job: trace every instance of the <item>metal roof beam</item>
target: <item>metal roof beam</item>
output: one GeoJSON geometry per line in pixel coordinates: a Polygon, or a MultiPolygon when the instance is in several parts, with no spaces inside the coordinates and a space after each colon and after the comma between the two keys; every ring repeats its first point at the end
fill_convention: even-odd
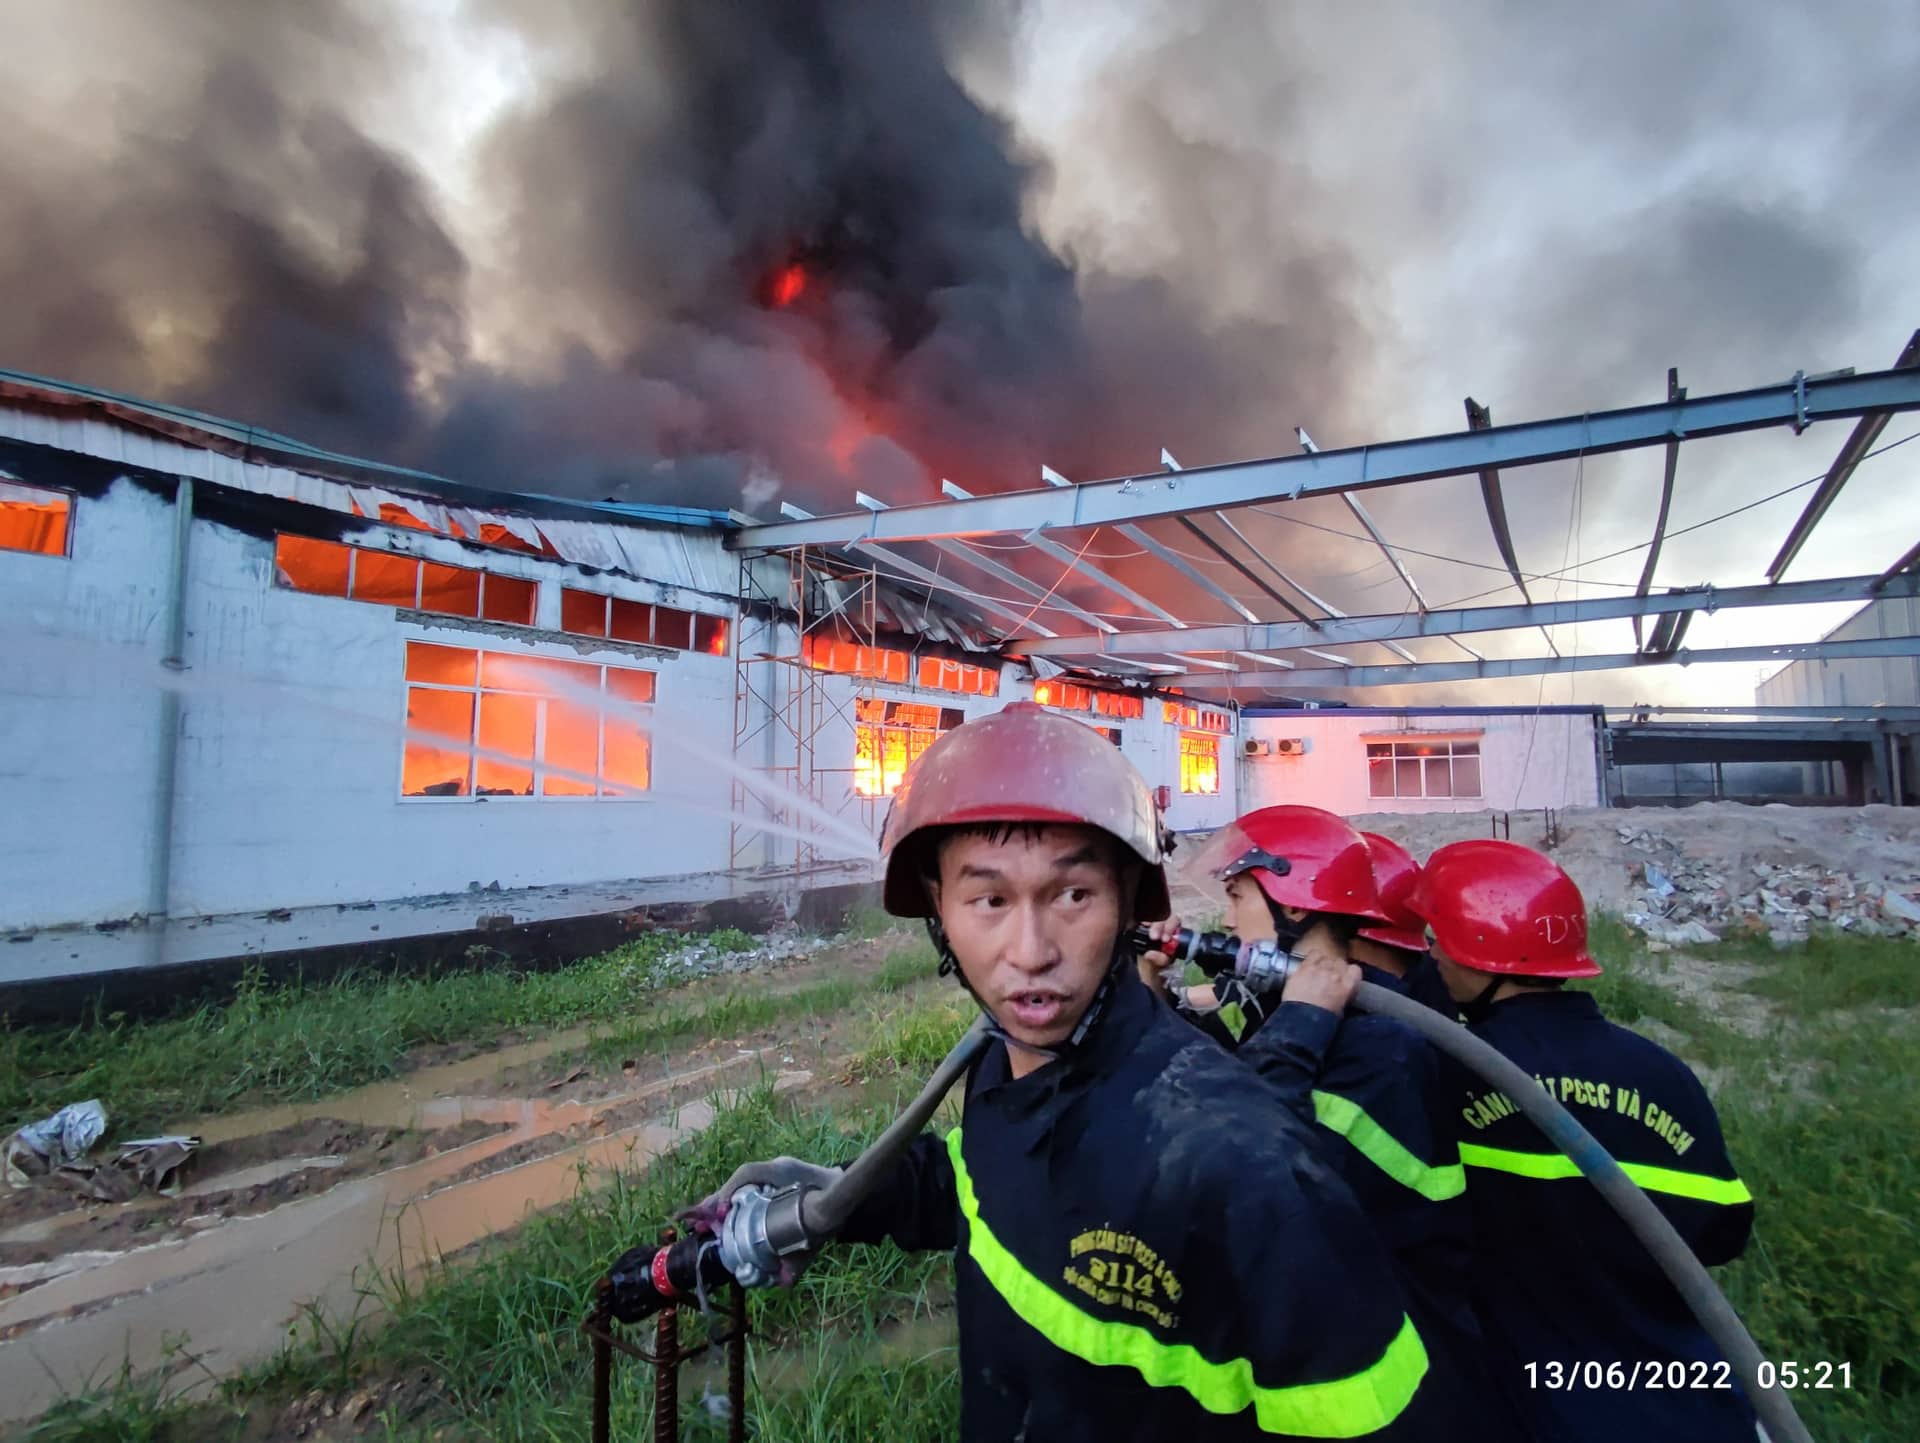
{"type": "Polygon", "coordinates": [[[1872,583],[1870,590],[1875,597],[1890,594],[1900,594],[1897,592],[1889,593],[1889,588],[1898,577],[1910,574],[1916,563],[1920,563],[1920,543],[1917,543],[1872,583]]]}
{"type": "MultiPolygon", "coordinates": [[[[1248,622],[1258,622],[1259,617],[1234,596],[1202,573],[1178,554],[1158,541],[1136,525],[1116,523],[1116,528],[1125,536],[1221,602],[1248,622]]],[[[1073,491],[1079,488],[1051,468],[1043,465],[1041,469],[1042,479],[1052,488],[1073,491]]]]}
{"type": "MultiPolygon", "coordinates": [[[[950,590],[953,584],[925,567],[878,544],[865,542],[848,544],[857,547],[866,555],[884,562],[908,577],[927,585],[935,591],[950,590]]],[[[1057,637],[1057,633],[1033,621],[1030,613],[1024,616],[996,602],[969,592],[962,595],[962,602],[980,611],[1002,617],[1017,628],[1030,628],[1046,637],[1057,637]]],[[[782,503],[782,511],[799,519],[811,519],[808,514],[790,503],[782,503]]]]}
{"type": "MultiPolygon", "coordinates": [[[[1506,512],[1498,468],[1482,469],[1479,475],[1484,505],[1497,548],[1523,601],[1532,602],[1519,566],[1506,512]]],[[[1480,405],[1468,396],[1464,402],[1469,431],[1482,431],[1492,428],[1490,408],[1480,405]]],[[[1543,628],[1541,634],[1551,654],[1559,655],[1559,649],[1551,634],[1543,628]]]]}
{"type": "MultiPolygon", "coordinates": [[[[1357,498],[1344,490],[1340,495],[1351,512],[1372,538],[1408,590],[1419,613],[1423,616],[1431,610],[1410,572],[1388,545],[1382,533],[1357,498]]],[[[1302,427],[1295,426],[1296,437],[1303,450],[1310,454],[1317,454],[1319,449],[1302,427]]],[[[1448,636],[1450,642],[1478,660],[1481,654],[1454,636],[1448,636]]]]}
{"type": "Polygon", "coordinates": [[[1248,566],[1233,555],[1199,526],[1192,517],[1180,516],[1174,519],[1220,558],[1256,587],[1259,591],[1280,605],[1288,614],[1309,625],[1316,623],[1292,601],[1256,575],[1248,566]]]}
{"type": "Polygon", "coordinates": [[[1837,603],[1920,595],[1920,573],[1899,571],[1880,576],[1861,576],[1727,588],[1703,587],[1646,596],[1629,595],[1433,611],[1424,616],[1397,613],[1328,619],[1312,630],[1297,623],[1195,626],[1175,632],[1153,630],[1020,641],[1021,650],[1038,655],[1074,655],[1152,653],[1176,645],[1185,650],[1215,653],[1250,650],[1283,651],[1319,643],[1350,644],[1443,635],[1450,632],[1481,633],[1696,611],[1713,612],[1751,607],[1837,603]]]}
{"type": "MultiPolygon", "coordinates": [[[[1263,593],[1275,601],[1291,615],[1310,624],[1314,621],[1286,596],[1274,590],[1198,526],[1192,518],[1182,516],[1177,519],[1220,557],[1234,567],[1263,593]]],[[[1262,555],[1224,513],[1216,511],[1212,514],[1245,546],[1251,554],[1286,584],[1292,585],[1325,611],[1326,606],[1285,577],[1283,573],[1262,555]]],[[[1185,470],[1164,446],[1159,454],[1162,469],[1171,473],[1185,470]]]]}
{"type": "Polygon", "coordinates": [[[1313,690],[1413,685],[1709,663],[1766,663],[1798,660],[1920,656],[1920,635],[1696,650],[1655,657],[1638,652],[1531,658],[1491,658],[1477,662],[1447,662],[1355,667],[1303,668],[1279,672],[1189,673],[1167,678],[1168,684],[1185,689],[1313,690]]]}
{"type": "MultiPolygon", "coordinates": [[[[1661,497],[1650,544],[1636,588],[1636,595],[1644,596],[1649,593],[1664,540],[1676,478],[1680,436],[1669,439],[1666,445],[1661,497]]],[[[1668,399],[1670,403],[1686,399],[1686,389],[1678,384],[1677,367],[1669,367],[1667,379],[1668,399]]],[[[1642,646],[1641,619],[1636,615],[1633,624],[1636,646],[1642,646]]]]}
{"type": "MultiPolygon", "coordinates": [[[[1486,467],[1479,474],[1484,506],[1499,553],[1523,599],[1530,602],[1531,598],[1520,570],[1505,508],[1499,472],[1496,467],[1486,467]]],[[[1475,402],[1472,397],[1466,397],[1464,404],[1469,431],[1484,431],[1492,428],[1490,409],[1475,402]]]]}
{"type": "MultiPolygon", "coordinates": [[[[1780,550],[1767,570],[1768,578],[1777,581],[1784,575],[1861,461],[1873,447],[1891,418],[1887,412],[1862,416],[1843,445],[1827,474],[1794,524],[1780,550]]],[[[1920,330],[1915,330],[1894,363],[1893,372],[1910,371],[1920,367],[1920,330]]]]}
{"type": "Polygon", "coordinates": [[[1715,706],[1635,706],[1605,706],[1604,711],[1630,716],[1655,715],[1693,715],[1828,718],[1840,720],[1881,720],[1920,721],[1920,706],[1874,705],[1801,706],[1797,705],[1715,706]]]}
{"type": "MultiPolygon", "coordinates": [[[[1071,567],[1127,602],[1166,621],[1176,629],[1185,628],[1188,623],[1075,554],[1072,550],[1043,537],[1031,536],[1025,538],[1026,544],[1043,554],[1071,567]]],[[[960,501],[972,501],[977,498],[949,480],[942,480],[942,491],[950,497],[960,501]]]]}
{"type": "Polygon", "coordinates": [[[1758,389],[1454,434],[1187,470],[1177,475],[1117,478],[1070,487],[1038,489],[745,527],[728,539],[734,550],[857,541],[893,541],[1137,523],[1152,518],[1345,491],[1624,450],[1663,443],[1672,436],[1699,437],[1920,408],[1920,372],[1910,369],[1864,374],[1809,377],[1758,389]]]}
{"type": "MultiPolygon", "coordinates": [[[[934,538],[929,544],[936,549],[975,568],[1051,608],[1073,615],[1101,632],[1114,633],[1119,630],[1103,618],[1058,595],[1057,588],[1046,588],[962,542],[934,538]]],[[[863,492],[855,491],[855,501],[871,510],[885,510],[887,505],[863,492]]]]}

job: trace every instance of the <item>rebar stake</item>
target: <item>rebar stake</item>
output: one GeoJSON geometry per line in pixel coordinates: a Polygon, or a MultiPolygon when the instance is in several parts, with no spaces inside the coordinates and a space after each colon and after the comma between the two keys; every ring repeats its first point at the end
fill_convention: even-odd
{"type": "Polygon", "coordinates": [[[727,1394],[729,1405],[728,1443],[745,1443],[746,1433],[745,1403],[746,1383],[747,1294],[745,1289],[735,1284],[731,1291],[727,1365],[727,1394]]]}
{"type": "Polygon", "coordinates": [[[603,1278],[596,1284],[594,1309],[587,1321],[586,1330],[591,1340],[592,1358],[591,1443],[610,1443],[610,1404],[612,1349],[608,1332],[611,1325],[611,1298],[612,1286],[610,1278],[603,1278]]]}
{"type": "MultiPolygon", "coordinates": [[[[678,1371],[681,1360],[679,1347],[678,1308],[670,1304],[658,1314],[656,1322],[655,1359],[654,1443],[678,1443],[678,1371]]],[[[667,1227],[661,1234],[660,1243],[663,1248],[675,1241],[677,1232],[667,1227]]]]}

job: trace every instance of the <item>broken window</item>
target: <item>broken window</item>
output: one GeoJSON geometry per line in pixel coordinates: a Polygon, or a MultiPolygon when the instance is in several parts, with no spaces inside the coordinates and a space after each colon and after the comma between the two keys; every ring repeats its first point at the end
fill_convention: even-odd
{"type": "Polygon", "coordinates": [[[73,499],[65,493],[0,480],[0,549],[63,557],[68,554],[73,499]]]}
{"type": "Polygon", "coordinates": [[[1219,738],[1210,735],[1182,732],[1179,739],[1180,789],[1183,794],[1214,795],[1220,791],[1219,738]]]}
{"type": "Polygon", "coordinates": [[[480,613],[482,575],[479,571],[431,562],[421,562],[418,609],[465,617],[477,617],[480,613]]]}
{"type": "Polygon", "coordinates": [[[729,622],[726,618],[565,587],[562,591],[562,629],[574,634],[721,656],[728,655],[729,622]]]}
{"type": "Polygon", "coordinates": [[[622,598],[611,598],[610,615],[606,634],[613,639],[649,645],[653,640],[654,609],[651,605],[622,598]]]}
{"type": "Polygon", "coordinates": [[[419,563],[414,558],[370,549],[356,549],[351,590],[351,599],[411,609],[417,604],[419,563]]]}
{"type": "Polygon", "coordinates": [[[487,573],[484,579],[482,616],[487,620],[531,627],[535,622],[537,584],[533,581],[487,573]]]}
{"type": "Polygon", "coordinates": [[[864,698],[856,703],[854,789],[861,796],[892,796],[910,766],[941,734],[960,725],[965,718],[962,709],[864,698]]]}
{"type": "Polygon", "coordinates": [[[334,542],[283,534],[276,539],[276,564],[279,584],[298,591],[340,597],[348,597],[353,555],[352,547],[334,542]]]}
{"type": "Polygon", "coordinates": [[[632,713],[631,706],[654,700],[654,673],[558,659],[411,642],[407,643],[408,727],[402,786],[402,796],[492,796],[590,797],[627,795],[650,787],[650,736],[645,716],[632,713]]]}
{"type": "Polygon", "coordinates": [[[568,633],[596,637],[608,636],[608,597],[571,588],[562,588],[562,629],[568,633]]]}
{"type": "Polygon", "coordinates": [[[1086,711],[1117,718],[1139,718],[1144,716],[1144,699],[1136,694],[1108,691],[1056,679],[1035,683],[1034,700],[1039,704],[1065,710],[1086,711]]]}
{"type": "MultiPolygon", "coordinates": [[[[304,593],[345,597],[365,602],[528,626],[534,625],[538,583],[382,550],[281,533],[276,539],[276,566],[279,585],[304,593]]],[[[383,502],[382,519],[393,520],[385,514],[390,505],[383,502]]]]}
{"type": "Polygon", "coordinates": [[[726,618],[705,614],[696,614],[694,622],[694,649],[709,655],[724,656],[728,654],[729,627],[726,618]]]}

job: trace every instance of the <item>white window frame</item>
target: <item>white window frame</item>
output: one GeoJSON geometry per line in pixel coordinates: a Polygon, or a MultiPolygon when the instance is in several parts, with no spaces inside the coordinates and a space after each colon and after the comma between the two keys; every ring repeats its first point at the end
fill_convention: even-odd
{"type": "Polygon", "coordinates": [[[479,747],[480,699],[487,692],[535,699],[534,757],[528,762],[533,788],[531,795],[499,793],[479,794],[475,789],[475,771],[479,758],[467,756],[467,793],[453,796],[416,796],[405,793],[406,747],[428,744],[403,736],[396,787],[397,799],[406,805],[487,802],[518,803],[572,803],[643,802],[651,800],[657,759],[652,728],[646,729],[648,748],[648,785],[644,790],[610,782],[605,773],[605,727],[608,715],[600,713],[596,731],[595,792],[587,795],[549,795],[542,790],[547,771],[544,758],[548,707],[551,695],[502,687],[483,687],[480,681],[483,656],[498,655],[533,661],[557,660],[594,669],[602,695],[606,695],[606,672],[644,673],[653,677],[654,703],[659,701],[660,673],[654,669],[470,647],[406,637],[402,644],[401,695],[400,718],[404,729],[411,689],[418,689],[465,694],[474,698],[468,746],[479,747]],[[476,654],[475,682],[470,686],[412,680],[405,675],[406,645],[411,643],[468,651],[476,654]],[[610,785],[619,785],[618,791],[603,790],[610,785]]]}
{"type": "Polygon", "coordinates": [[[1434,737],[1374,736],[1364,740],[1369,800],[1484,800],[1485,760],[1480,737],[1438,736],[1434,737]],[[1428,793],[1427,788],[1428,764],[1446,761],[1450,791],[1444,795],[1428,793]],[[1456,783],[1456,759],[1469,757],[1475,761],[1479,784],[1471,791],[1461,791],[1456,783]],[[1420,790],[1414,794],[1399,791],[1399,764],[1404,761],[1420,762],[1420,790]],[[1391,790],[1383,792],[1375,787],[1376,747],[1386,747],[1391,790]],[[1446,748],[1442,756],[1417,754],[1414,748],[1446,748]]]}
{"type": "Polygon", "coordinates": [[[72,558],[78,511],[78,493],[63,487],[37,485],[22,481],[5,472],[0,472],[0,489],[11,489],[31,495],[37,492],[40,496],[63,498],[67,505],[62,551],[58,553],[49,553],[22,548],[0,547],[0,555],[35,556],[48,560],[72,558]]]}

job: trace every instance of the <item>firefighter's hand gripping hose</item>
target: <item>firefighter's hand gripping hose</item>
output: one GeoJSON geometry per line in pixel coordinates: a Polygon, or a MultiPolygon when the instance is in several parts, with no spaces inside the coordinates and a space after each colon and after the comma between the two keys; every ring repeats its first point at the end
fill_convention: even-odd
{"type": "MultiPolygon", "coordinates": [[[[1675,1228],[1595,1138],[1531,1076],[1468,1030],[1413,999],[1374,984],[1360,982],[1353,1001],[1356,1007],[1403,1022],[1450,1056],[1505,1093],[1581,1171],[1648,1250],[1731,1365],[1773,1443],[1813,1443],[1786,1393],[1761,1384],[1762,1353],[1716,1283],[1675,1228]]],[[[1131,939],[1139,950],[1162,950],[1175,960],[1190,960],[1212,975],[1230,972],[1255,991],[1282,988],[1294,962],[1290,955],[1272,943],[1241,944],[1236,937],[1183,930],[1173,942],[1156,943],[1140,928],[1131,939]]]]}
{"type": "Polygon", "coordinates": [[[703,1301],[707,1290],[730,1280],[750,1289],[793,1280],[808,1254],[839,1230],[908,1144],[925,1126],[950,1088],[991,1041],[984,1019],[974,1024],[937,1067],[915,1099],[857,1159],[820,1187],[800,1175],[778,1187],[749,1182],[726,1197],[718,1195],[688,1211],[692,1233],[669,1245],[634,1248],[618,1260],[610,1274],[612,1315],[623,1322],[637,1322],[678,1301],[703,1301]]]}

